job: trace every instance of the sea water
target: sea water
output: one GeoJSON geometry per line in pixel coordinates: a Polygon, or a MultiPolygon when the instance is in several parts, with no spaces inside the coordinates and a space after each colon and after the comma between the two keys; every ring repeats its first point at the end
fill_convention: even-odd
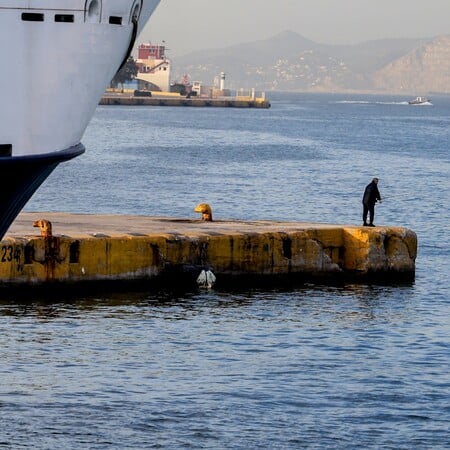
{"type": "Polygon", "coordinates": [[[52,299],[2,292],[0,303],[0,375],[0,448],[94,449],[290,449],[305,448],[442,449],[450,447],[450,416],[449,185],[450,98],[432,97],[433,106],[409,106],[405,98],[379,96],[270,94],[271,109],[152,107],[99,107],[83,139],[87,152],[82,156],[57,168],[28,204],[26,210],[153,215],[200,218],[193,210],[200,201],[210,203],[215,218],[291,220],[361,225],[363,189],[376,175],[383,200],[376,208],[375,224],[407,227],[417,232],[419,243],[415,283],[394,285],[347,284],[342,286],[306,285],[293,289],[203,290],[191,292],[130,292],[78,297],[69,292],[52,299]]]}

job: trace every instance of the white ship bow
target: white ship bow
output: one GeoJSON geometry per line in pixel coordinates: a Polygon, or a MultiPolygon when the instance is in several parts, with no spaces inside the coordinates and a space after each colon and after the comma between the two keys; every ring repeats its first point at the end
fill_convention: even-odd
{"type": "Polygon", "coordinates": [[[0,76],[0,167],[12,193],[0,193],[0,239],[12,221],[38,187],[58,163],[76,156],[84,151],[80,141],[105,88],[129,53],[137,36],[161,0],[33,0],[0,0],[0,53],[2,64],[0,76]],[[36,172],[29,168],[36,165],[36,172]]]}

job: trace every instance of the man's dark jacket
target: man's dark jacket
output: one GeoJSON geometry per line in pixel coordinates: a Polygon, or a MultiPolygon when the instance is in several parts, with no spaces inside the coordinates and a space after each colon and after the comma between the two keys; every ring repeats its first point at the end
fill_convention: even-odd
{"type": "Polygon", "coordinates": [[[373,205],[378,201],[376,200],[381,200],[380,194],[376,183],[372,181],[371,183],[366,186],[364,193],[362,203],[368,205],[373,205]]]}

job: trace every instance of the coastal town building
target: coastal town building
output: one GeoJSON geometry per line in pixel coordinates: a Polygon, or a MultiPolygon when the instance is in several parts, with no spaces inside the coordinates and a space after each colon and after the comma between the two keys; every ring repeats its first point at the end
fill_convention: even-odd
{"type": "Polygon", "coordinates": [[[166,58],[165,51],[166,49],[164,45],[154,45],[150,43],[143,43],[138,46],[138,56],[136,60],[138,71],[136,78],[140,90],[163,91],[168,92],[170,88],[171,64],[170,60],[166,58]]]}

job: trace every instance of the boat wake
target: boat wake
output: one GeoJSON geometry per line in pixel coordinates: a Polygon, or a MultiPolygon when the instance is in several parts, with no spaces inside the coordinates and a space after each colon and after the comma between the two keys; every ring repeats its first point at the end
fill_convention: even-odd
{"type": "Polygon", "coordinates": [[[342,101],[337,101],[331,102],[329,103],[336,104],[357,104],[372,105],[370,104],[377,105],[406,105],[410,104],[406,101],[395,102],[393,101],[388,102],[380,101],[357,100],[340,100],[342,101]]]}

